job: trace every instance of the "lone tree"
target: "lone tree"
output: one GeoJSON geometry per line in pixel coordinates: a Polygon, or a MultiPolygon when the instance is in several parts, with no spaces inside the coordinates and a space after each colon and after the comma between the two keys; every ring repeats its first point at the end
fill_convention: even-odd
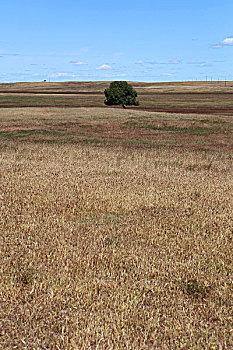
{"type": "Polygon", "coordinates": [[[125,81],[115,81],[110,84],[109,88],[105,89],[104,93],[106,98],[107,99],[103,102],[107,105],[120,105],[124,108],[126,108],[126,106],[133,105],[138,106],[140,101],[136,101],[137,93],[135,89],[133,89],[132,85],[128,83],[125,81]]]}

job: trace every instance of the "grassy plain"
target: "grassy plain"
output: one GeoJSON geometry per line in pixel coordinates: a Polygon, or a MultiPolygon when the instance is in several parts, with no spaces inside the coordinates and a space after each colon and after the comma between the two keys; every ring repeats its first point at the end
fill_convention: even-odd
{"type": "MultiPolygon", "coordinates": [[[[233,82],[194,82],[172,83],[146,83],[134,82],[132,84],[137,91],[139,96],[140,104],[139,110],[175,113],[187,113],[220,115],[233,115],[233,82]]],[[[48,82],[44,83],[27,83],[5,84],[0,84],[0,107],[66,107],[104,107],[104,89],[109,86],[109,82],[79,82],[51,83],[48,82]]]]}
{"type": "MultiPolygon", "coordinates": [[[[184,113],[171,113],[144,109],[92,108],[86,96],[87,105],[81,108],[0,108],[0,348],[5,349],[207,349],[231,349],[233,339],[232,328],[232,290],[232,235],[233,231],[232,212],[233,207],[232,174],[232,136],[233,118],[230,107],[224,113],[208,110],[205,114],[188,112],[189,100],[177,100],[176,105],[184,103],[184,113]]],[[[191,87],[177,84],[174,89],[181,93],[190,91],[191,87]]],[[[198,89],[194,83],[192,91],[203,88],[208,94],[212,94],[209,87],[200,84],[198,89]]],[[[173,85],[162,85],[163,90],[173,89],[173,85]]],[[[105,83],[94,86],[102,91],[105,83]]],[[[159,83],[150,89],[162,89],[159,83]]],[[[198,105],[207,103],[203,97],[198,105]]],[[[80,83],[80,89],[88,86],[80,83]]],[[[69,88],[64,85],[62,92],[69,88]]]]}

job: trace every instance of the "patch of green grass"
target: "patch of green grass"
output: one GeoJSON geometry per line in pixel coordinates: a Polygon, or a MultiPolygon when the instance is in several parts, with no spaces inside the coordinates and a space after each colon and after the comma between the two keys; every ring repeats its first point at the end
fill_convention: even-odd
{"type": "Polygon", "coordinates": [[[12,137],[12,133],[11,133],[0,131],[0,136],[3,137],[8,137],[6,138],[11,137],[12,137]]]}
{"type": "Polygon", "coordinates": [[[233,103],[229,102],[216,102],[217,105],[222,105],[225,106],[223,105],[229,106],[233,105],[233,103]]]}
{"type": "Polygon", "coordinates": [[[190,127],[192,128],[187,128],[187,132],[192,135],[203,135],[214,134],[218,132],[219,130],[219,128],[217,127],[205,128],[207,127],[190,127]]]}
{"type": "Polygon", "coordinates": [[[28,102],[37,103],[41,101],[52,101],[50,100],[59,101],[65,101],[65,98],[61,97],[44,97],[34,96],[36,97],[28,96],[7,96],[5,97],[0,97],[0,103],[5,103],[3,102],[11,103],[25,101],[23,102],[28,102]]]}
{"type": "Polygon", "coordinates": [[[60,106],[64,107],[71,106],[76,106],[80,107],[87,106],[103,106],[103,99],[101,99],[97,96],[91,96],[87,97],[79,96],[59,96],[61,97],[51,95],[45,96],[28,96],[22,95],[18,96],[14,95],[8,96],[0,97],[0,106],[16,107],[19,106],[38,107],[49,106],[53,107],[60,106]]]}
{"type": "Polygon", "coordinates": [[[3,150],[5,150],[8,146],[6,144],[2,144],[1,146],[0,144],[0,151],[3,150]]]}
{"type": "Polygon", "coordinates": [[[118,246],[119,242],[119,238],[116,236],[114,237],[106,237],[104,243],[106,244],[104,245],[110,246],[114,244],[114,245],[118,246]]]}
{"type": "Polygon", "coordinates": [[[103,223],[109,223],[118,222],[120,221],[120,217],[118,215],[114,214],[108,214],[104,216],[103,219],[103,223]]]}
{"type": "Polygon", "coordinates": [[[0,136],[7,138],[17,138],[24,137],[32,135],[45,135],[60,136],[64,134],[64,132],[59,131],[37,130],[20,130],[16,132],[4,132],[0,131],[0,136]]]}
{"type": "Polygon", "coordinates": [[[215,126],[216,127],[208,127],[210,128],[204,127],[198,127],[200,126],[193,127],[195,126],[190,127],[186,127],[170,126],[158,126],[148,125],[146,126],[142,126],[141,128],[149,129],[159,131],[166,131],[170,133],[179,132],[187,132],[188,134],[195,135],[205,135],[217,132],[219,128],[215,126]]]}
{"type": "MultiPolygon", "coordinates": [[[[199,119],[199,122],[203,123],[207,123],[215,125],[217,124],[218,125],[229,126],[233,126],[233,124],[229,122],[222,120],[218,120],[214,119],[216,120],[206,119],[199,119]]],[[[196,119],[190,119],[195,122],[196,122],[196,119]]]]}
{"type": "Polygon", "coordinates": [[[190,279],[190,280],[178,282],[178,284],[180,288],[183,292],[184,293],[189,296],[196,299],[202,299],[208,296],[209,291],[210,289],[209,287],[205,287],[202,283],[198,282],[197,279],[190,279]]]}
{"type": "Polygon", "coordinates": [[[163,131],[177,132],[182,131],[187,131],[187,128],[178,127],[172,126],[158,126],[149,125],[145,126],[142,126],[142,128],[154,130],[163,131]]]}
{"type": "Polygon", "coordinates": [[[212,149],[201,147],[200,147],[196,150],[206,152],[210,152],[211,150],[212,149]]]}
{"type": "Polygon", "coordinates": [[[93,126],[89,125],[83,124],[78,124],[79,127],[84,128],[90,128],[93,126]]]}

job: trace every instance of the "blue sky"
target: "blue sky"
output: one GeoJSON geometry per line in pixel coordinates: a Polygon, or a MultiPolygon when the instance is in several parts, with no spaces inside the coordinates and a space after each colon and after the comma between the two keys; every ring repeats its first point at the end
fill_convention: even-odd
{"type": "Polygon", "coordinates": [[[217,79],[226,80],[233,80],[233,23],[232,19],[233,9],[233,0],[120,0],[116,1],[104,0],[0,0],[0,82],[35,81],[49,80],[58,81],[122,80],[141,81],[173,81],[217,79]]]}

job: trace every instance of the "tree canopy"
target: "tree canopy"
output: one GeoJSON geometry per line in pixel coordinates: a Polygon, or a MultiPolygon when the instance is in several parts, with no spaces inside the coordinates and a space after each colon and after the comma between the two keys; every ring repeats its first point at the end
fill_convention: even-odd
{"type": "Polygon", "coordinates": [[[110,84],[109,88],[105,89],[104,93],[106,98],[107,99],[103,102],[107,105],[122,105],[122,107],[133,105],[138,106],[140,102],[136,100],[137,94],[136,90],[132,87],[133,86],[125,81],[115,81],[110,84]]]}

